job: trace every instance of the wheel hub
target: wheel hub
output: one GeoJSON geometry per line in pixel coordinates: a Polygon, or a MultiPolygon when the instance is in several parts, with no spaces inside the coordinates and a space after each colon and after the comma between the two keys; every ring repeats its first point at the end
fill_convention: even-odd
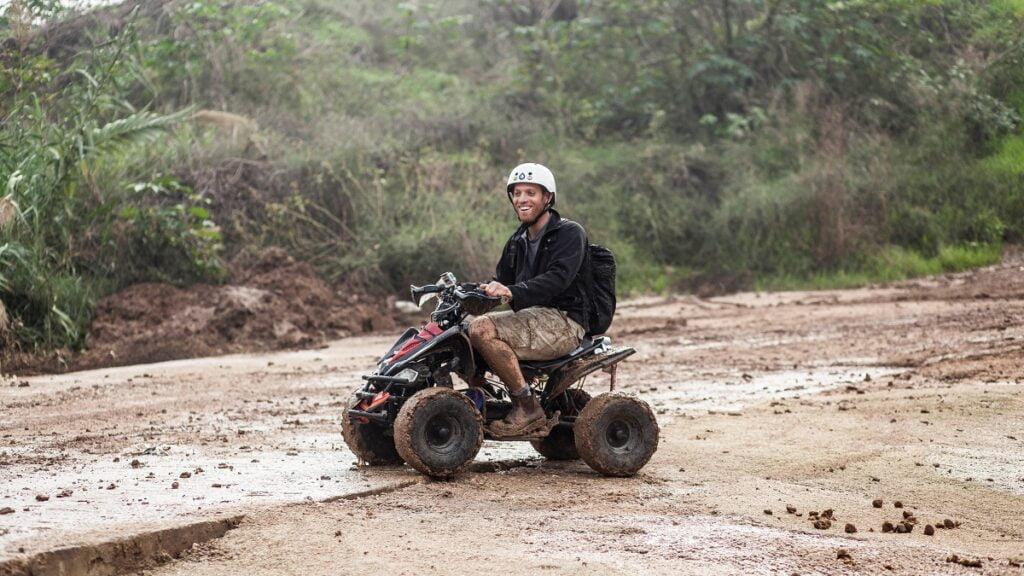
{"type": "Polygon", "coordinates": [[[438,416],[431,419],[426,426],[426,439],[429,447],[439,452],[445,452],[451,449],[456,443],[458,434],[459,424],[455,419],[445,416],[438,416]]]}
{"type": "Polygon", "coordinates": [[[617,451],[627,451],[631,449],[632,440],[635,440],[634,427],[630,422],[623,420],[615,420],[608,425],[605,435],[608,445],[613,449],[617,451]]]}

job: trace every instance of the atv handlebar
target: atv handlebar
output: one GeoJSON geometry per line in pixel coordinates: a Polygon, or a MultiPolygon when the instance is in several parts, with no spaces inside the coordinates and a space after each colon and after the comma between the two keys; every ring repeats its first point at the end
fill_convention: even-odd
{"type": "Polygon", "coordinates": [[[411,299],[420,307],[433,295],[442,294],[438,309],[444,308],[447,312],[456,303],[460,304],[463,310],[471,315],[481,315],[491,310],[500,304],[500,298],[489,296],[479,289],[480,283],[471,282],[463,283],[458,283],[453,273],[447,272],[436,283],[422,286],[410,286],[411,299]]]}
{"type": "Polygon", "coordinates": [[[492,310],[502,302],[500,298],[488,295],[479,289],[479,284],[475,283],[466,283],[455,289],[455,296],[460,302],[463,309],[470,314],[477,316],[484,314],[492,310]]]}
{"type": "Polygon", "coordinates": [[[445,287],[434,284],[427,285],[421,286],[410,285],[410,291],[413,302],[419,303],[420,298],[427,295],[439,293],[444,291],[445,287]]]}

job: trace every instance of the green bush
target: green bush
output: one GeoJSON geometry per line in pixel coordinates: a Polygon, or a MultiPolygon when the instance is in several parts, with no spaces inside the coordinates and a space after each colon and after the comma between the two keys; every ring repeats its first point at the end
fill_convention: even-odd
{"type": "Polygon", "coordinates": [[[895,205],[890,216],[892,231],[891,239],[899,245],[912,249],[926,257],[933,257],[938,254],[944,236],[936,217],[931,211],[923,207],[912,205],[895,205]]]}
{"type": "Polygon", "coordinates": [[[126,271],[119,276],[119,284],[154,281],[183,285],[219,279],[224,275],[223,265],[219,259],[219,253],[222,248],[220,231],[214,222],[209,207],[211,201],[196,194],[172,178],[159,176],[152,181],[133,183],[124,207],[117,213],[117,219],[128,227],[121,239],[123,250],[120,259],[126,271]]]}

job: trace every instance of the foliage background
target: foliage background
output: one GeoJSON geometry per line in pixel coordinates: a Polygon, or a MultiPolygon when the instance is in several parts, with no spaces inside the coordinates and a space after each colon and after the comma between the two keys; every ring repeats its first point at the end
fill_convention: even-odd
{"type": "Polygon", "coordinates": [[[3,70],[0,84],[0,292],[21,346],[82,347],[95,299],[134,282],[218,282],[265,246],[280,246],[351,288],[391,294],[450,269],[463,278],[485,278],[515,222],[502,192],[506,172],[521,160],[551,165],[559,179],[559,207],[620,256],[620,292],[842,286],[983,265],[998,260],[1001,243],[1019,241],[1024,228],[1024,64],[1024,0],[835,0],[515,0],[378,2],[370,0],[144,0],[77,13],[57,0],[13,0],[0,10],[3,70]]]}

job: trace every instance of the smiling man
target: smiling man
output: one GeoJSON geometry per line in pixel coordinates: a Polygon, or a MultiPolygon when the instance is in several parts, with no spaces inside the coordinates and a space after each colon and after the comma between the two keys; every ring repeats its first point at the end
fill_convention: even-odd
{"type": "Polygon", "coordinates": [[[580,274],[586,256],[587,236],[580,224],[563,218],[553,209],[557,193],[554,175],[543,165],[528,162],[513,169],[507,181],[506,192],[521,225],[505,245],[493,280],[480,286],[488,295],[500,297],[511,305],[512,310],[491,313],[475,318],[470,325],[470,340],[497,376],[505,383],[511,394],[513,409],[505,419],[491,424],[489,431],[494,437],[513,437],[527,435],[546,423],[545,413],[521,373],[518,360],[547,360],[565,356],[579,345],[586,331],[587,306],[583,280],[580,274]]]}

